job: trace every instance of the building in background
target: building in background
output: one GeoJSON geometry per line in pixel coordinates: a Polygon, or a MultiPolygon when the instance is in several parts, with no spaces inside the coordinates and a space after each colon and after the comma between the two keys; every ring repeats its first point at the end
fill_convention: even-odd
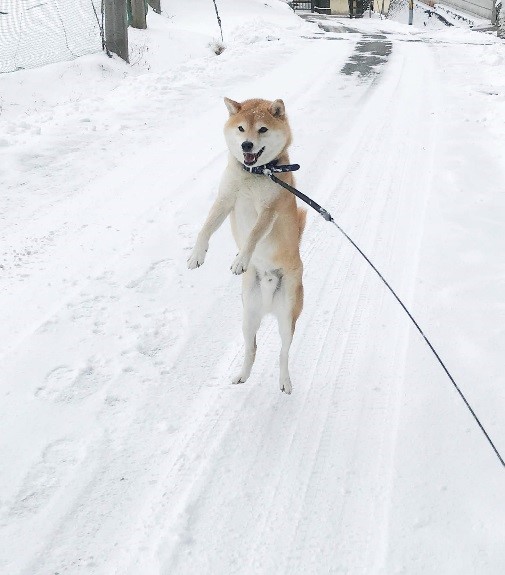
{"type": "Polygon", "coordinates": [[[472,15],[480,17],[493,22],[493,24],[496,17],[494,9],[494,0],[444,0],[443,4],[463,11],[472,15]]]}

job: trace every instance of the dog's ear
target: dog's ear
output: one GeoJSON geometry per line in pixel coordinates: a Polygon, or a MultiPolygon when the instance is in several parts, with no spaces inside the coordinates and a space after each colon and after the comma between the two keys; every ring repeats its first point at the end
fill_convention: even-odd
{"type": "Polygon", "coordinates": [[[233,115],[237,114],[239,112],[241,108],[241,104],[237,102],[225,97],[224,100],[226,106],[229,112],[230,116],[233,115]]]}
{"type": "Polygon", "coordinates": [[[283,100],[279,99],[278,99],[274,101],[273,101],[270,107],[270,111],[273,116],[279,118],[283,118],[285,115],[285,106],[283,100]]]}

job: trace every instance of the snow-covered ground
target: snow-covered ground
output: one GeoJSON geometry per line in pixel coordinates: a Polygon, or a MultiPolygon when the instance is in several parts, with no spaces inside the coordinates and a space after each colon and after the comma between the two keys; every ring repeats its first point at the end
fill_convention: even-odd
{"type": "Polygon", "coordinates": [[[277,383],[279,342],[275,322],[266,319],[259,334],[257,362],[246,385],[229,385],[242,356],[240,281],[228,271],[236,251],[227,225],[213,238],[205,266],[195,272],[186,270],[186,257],[215,194],[227,158],[221,129],[227,114],[221,98],[284,98],[295,137],[290,159],[301,164],[297,186],[325,206],[372,259],[414,312],[500,449],[504,453],[505,249],[505,48],[494,36],[459,28],[432,29],[376,19],[358,21],[323,19],[328,32],[297,17],[278,0],[218,0],[227,49],[217,57],[208,46],[219,37],[212,1],[169,0],[161,16],[149,13],[149,31],[131,31],[132,66],[99,54],[38,69],[0,76],[0,381],[0,573],[11,575],[327,574],[502,575],[505,564],[505,472],[434,358],[386,289],[333,227],[311,212],[303,240],[305,304],[291,351],[292,396],[280,394],[277,383]]]}

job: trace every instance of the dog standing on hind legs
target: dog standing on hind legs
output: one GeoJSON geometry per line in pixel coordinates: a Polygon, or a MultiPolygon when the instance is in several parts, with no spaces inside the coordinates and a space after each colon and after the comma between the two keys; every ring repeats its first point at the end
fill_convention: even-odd
{"type": "MultiPolygon", "coordinates": [[[[243,330],[245,345],[245,356],[241,372],[233,379],[233,383],[244,383],[250,375],[256,352],[256,335],[263,316],[272,312],[277,318],[281,340],[280,363],[280,390],[290,395],[292,388],[288,365],[288,357],[296,323],[303,306],[302,264],[299,247],[306,216],[305,210],[298,208],[293,195],[263,175],[252,173],[243,168],[259,167],[277,160],[280,165],[289,164],[288,149],[292,138],[283,100],[268,101],[257,98],[240,103],[224,98],[230,116],[224,127],[225,139],[230,152],[228,164],[221,181],[218,195],[198,236],[196,243],[188,260],[188,268],[193,269],[203,265],[211,236],[229,215],[233,233],[239,252],[231,266],[233,274],[242,274],[243,330]]],[[[294,185],[292,172],[278,174],[287,184],[294,185]]]]}

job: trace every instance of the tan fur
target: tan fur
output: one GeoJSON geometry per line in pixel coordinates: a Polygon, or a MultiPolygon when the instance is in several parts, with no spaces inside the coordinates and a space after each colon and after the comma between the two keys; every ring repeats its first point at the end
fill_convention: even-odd
{"type": "MultiPolygon", "coordinates": [[[[289,192],[263,175],[251,174],[243,169],[243,162],[254,161],[253,165],[263,165],[277,158],[280,164],[289,164],[288,149],[292,138],[283,100],[270,101],[254,99],[240,103],[224,99],[230,115],[224,130],[230,154],[228,165],[223,175],[218,196],[198,236],[196,244],[188,261],[188,267],[192,269],[203,264],[210,237],[229,214],[233,233],[239,252],[231,267],[232,273],[243,274],[244,334],[246,346],[244,366],[233,382],[238,383],[247,380],[253,363],[256,349],[256,333],[263,314],[271,311],[277,316],[282,340],[280,386],[283,391],[290,394],[291,388],[287,362],[288,353],[297,320],[303,308],[302,264],[299,247],[306,217],[306,211],[297,207],[295,197],[289,192]],[[249,146],[251,151],[246,154],[244,146],[249,146]]],[[[291,172],[276,175],[281,179],[294,187],[294,180],[291,172]]]]}

